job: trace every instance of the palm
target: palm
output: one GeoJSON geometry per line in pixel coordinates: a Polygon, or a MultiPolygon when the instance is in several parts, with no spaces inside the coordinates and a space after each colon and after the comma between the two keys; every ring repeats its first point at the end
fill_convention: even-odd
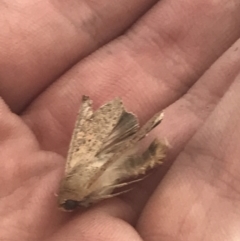
{"type": "Polygon", "coordinates": [[[1,179],[0,186],[0,236],[2,240],[178,240],[227,240],[240,238],[238,228],[240,224],[238,175],[240,167],[239,160],[240,129],[239,122],[240,112],[238,107],[240,86],[237,74],[240,68],[238,43],[229,48],[240,36],[240,24],[239,5],[234,6],[234,1],[214,5],[212,1],[173,1],[161,1],[148,10],[156,1],[130,1],[120,0],[113,4],[106,0],[105,7],[84,2],[67,4],[51,1],[21,6],[11,2],[2,4],[1,27],[2,40],[0,93],[3,99],[0,103],[0,141],[1,145],[0,160],[1,179]],[[143,123],[158,110],[166,108],[165,120],[154,134],[166,137],[172,145],[167,162],[173,164],[163,179],[163,176],[170,165],[162,167],[128,194],[99,204],[82,213],[64,213],[57,208],[55,195],[62,175],[67,147],[82,94],[91,95],[97,106],[116,96],[121,96],[129,109],[137,113],[143,123]],[[109,42],[136,21],[135,25],[122,37],[109,42]],[[100,50],[82,61],[81,59],[97,49],[97,45],[100,50]],[[200,77],[212,64],[211,68],[200,77]]]}

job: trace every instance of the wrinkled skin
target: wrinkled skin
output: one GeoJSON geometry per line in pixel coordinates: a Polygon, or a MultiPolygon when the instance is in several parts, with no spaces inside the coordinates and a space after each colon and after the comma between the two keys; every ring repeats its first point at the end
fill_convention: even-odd
{"type": "Polygon", "coordinates": [[[236,0],[210,1],[212,0],[181,1],[167,0],[158,1],[128,0],[79,1],[75,0],[69,1],[10,1],[0,1],[1,10],[0,19],[1,30],[0,37],[0,94],[2,98],[0,102],[0,168],[1,172],[0,185],[0,240],[22,241],[55,240],[112,241],[129,240],[163,241],[240,240],[240,110],[239,106],[240,100],[240,43],[238,39],[240,35],[240,3],[236,0]],[[165,108],[165,119],[149,138],[155,136],[166,137],[172,146],[169,152],[165,165],[157,169],[144,181],[135,185],[134,190],[120,197],[107,200],[85,211],[66,213],[58,209],[56,194],[64,167],[66,154],[77,111],[80,105],[82,94],[90,95],[97,107],[116,96],[121,96],[128,109],[136,113],[143,123],[156,112],[165,108]]]}

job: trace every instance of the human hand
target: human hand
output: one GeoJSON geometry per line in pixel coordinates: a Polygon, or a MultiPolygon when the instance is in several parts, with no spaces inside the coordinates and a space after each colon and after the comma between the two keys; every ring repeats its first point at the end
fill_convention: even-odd
{"type": "Polygon", "coordinates": [[[1,3],[1,49],[0,66],[1,70],[0,93],[3,99],[0,103],[0,141],[1,145],[0,160],[1,179],[0,186],[0,240],[105,240],[144,240],[151,241],[162,240],[166,241],[179,240],[234,240],[240,238],[239,229],[239,157],[239,99],[240,83],[238,75],[240,67],[239,46],[240,25],[239,4],[234,1],[217,2],[213,1],[122,1],[86,2],[69,1],[65,3],[56,1],[40,2],[16,2],[10,1],[1,3]],[[121,96],[128,110],[135,112],[143,123],[157,111],[165,109],[165,119],[152,135],[166,137],[172,146],[165,164],[126,195],[101,202],[84,212],[65,213],[58,209],[55,195],[57,191],[64,167],[66,154],[77,111],[81,103],[82,94],[89,95],[94,101],[96,107],[117,96],[121,96]],[[122,36],[117,37],[127,30],[122,36]]]}

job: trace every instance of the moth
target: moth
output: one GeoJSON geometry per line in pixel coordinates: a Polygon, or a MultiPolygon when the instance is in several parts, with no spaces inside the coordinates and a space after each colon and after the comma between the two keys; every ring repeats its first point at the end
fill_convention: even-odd
{"type": "Polygon", "coordinates": [[[145,174],[146,171],[163,162],[168,144],[157,139],[152,142],[146,150],[139,154],[138,142],[142,139],[155,127],[162,121],[163,117],[162,112],[156,114],[144,125],[140,129],[137,117],[133,114],[126,111],[120,98],[116,98],[100,107],[97,111],[93,111],[92,106],[92,100],[87,96],[83,96],[82,103],[73,132],[67,157],[64,177],[61,182],[58,197],[58,203],[61,208],[67,211],[73,210],[79,206],[87,207],[92,204],[104,199],[110,198],[120,194],[123,192],[113,193],[114,189],[133,183],[126,181],[141,174],[145,174]]]}

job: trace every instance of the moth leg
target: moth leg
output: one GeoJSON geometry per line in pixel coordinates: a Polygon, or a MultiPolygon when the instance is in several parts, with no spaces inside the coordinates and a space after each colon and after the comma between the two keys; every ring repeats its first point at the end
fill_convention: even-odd
{"type": "Polygon", "coordinates": [[[128,189],[126,190],[112,194],[103,195],[98,197],[94,198],[95,201],[100,200],[106,199],[114,197],[116,197],[123,194],[128,192],[132,190],[133,189],[128,189]]]}
{"type": "Polygon", "coordinates": [[[131,184],[139,182],[146,178],[147,177],[142,177],[144,178],[139,178],[135,180],[127,182],[123,182],[118,184],[115,184],[107,186],[104,187],[104,190],[106,190],[114,188],[114,189],[117,188],[123,187],[131,184]]]}
{"type": "Polygon", "coordinates": [[[122,166],[120,166],[121,170],[125,170],[125,172],[123,175],[124,179],[140,175],[141,174],[145,174],[147,170],[148,170],[154,167],[159,164],[162,164],[164,159],[169,145],[168,144],[166,140],[163,142],[157,139],[155,139],[150,145],[148,149],[141,155],[137,155],[130,156],[123,162],[122,166]]]}

